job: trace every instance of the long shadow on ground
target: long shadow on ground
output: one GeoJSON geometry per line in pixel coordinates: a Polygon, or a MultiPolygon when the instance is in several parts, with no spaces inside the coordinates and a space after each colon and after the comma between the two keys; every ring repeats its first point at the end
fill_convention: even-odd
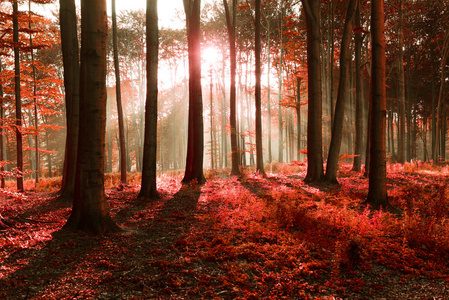
{"type": "Polygon", "coordinates": [[[124,234],[112,234],[98,237],[83,233],[67,233],[32,247],[26,247],[14,251],[3,261],[5,269],[14,262],[13,267],[17,269],[0,279],[0,299],[105,299],[152,298],[166,297],[174,293],[178,295],[187,293],[190,285],[179,282],[177,274],[183,271],[182,261],[179,256],[183,243],[183,237],[195,223],[195,212],[200,192],[198,188],[184,186],[179,192],[170,197],[166,196],[147,205],[139,204],[138,209],[124,208],[129,209],[134,213],[118,210],[115,214],[119,223],[124,224],[131,230],[124,234]]]}

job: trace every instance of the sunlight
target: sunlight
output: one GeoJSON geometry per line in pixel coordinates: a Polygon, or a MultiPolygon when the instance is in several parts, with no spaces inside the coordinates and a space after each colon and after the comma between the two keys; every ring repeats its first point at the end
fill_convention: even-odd
{"type": "Polygon", "coordinates": [[[204,72],[210,71],[210,70],[215,68],[215,66],[219,64],[219,62],[221,59],[221,54],[219,50],[214,46],[209,46],[205,48],[204,47],[202,54],[202,68],[204,72]]]}

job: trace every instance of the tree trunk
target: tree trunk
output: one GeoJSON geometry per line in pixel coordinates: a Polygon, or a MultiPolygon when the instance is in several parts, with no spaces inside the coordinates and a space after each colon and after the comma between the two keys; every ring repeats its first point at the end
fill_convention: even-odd
{"type": "Polygon", "coordinates": [[[158,27],[157,0],[147,0],[146,23],[146,42],[147,51],[146,55],[147,63],[147,97],[145,111],[145,131],[143,159],[141,189],[138,198],[143,200],[155,198],[157,195],[157,188],[156,184],[157,174],[157,111],[158,89],[158,50],[159,46],[158,37],[158,27]]]}
{"type": "MultiPolygon", "coordinates": [[[[362,156],[363,148],[363,104],[362,93],[363,87],[361,67],[362,36],[360,29],[355,34],[355,78],[356,93],[355,98],[355,138],[354,155],[353,166],[352,170],[357,172],[361,171],[362,156]]],[[[359,29],[361,25],[360,6],[360,1],[358,1],[356,8],[355,22],[355,26],[359,29]]]]}
{"type": "Polygon", "coordinates": [[[320,55],[321,33],[320,27],[321,21],[320,1],[314,0],[302,0],[303,5],[306,13],[307,33],[307,50],[308,72],[308,113],[307,136],[307,153],[308,159],[307,174],[305,180],[308,183],[317,183],[322,182],[324,177],[323,168],[322,133],[322,101],[321,78],[321,60],[320,55]]]}
{"type": "Polygon", "coordinates": [[[260,25],[260,4],[261,6],[260,0],[256,0],[255,5],[255,78],[255,105],[256,109],[255,113],[256,121],[255,119],[256,127],[256,169],[261,175],[265,175],[263,160],[262,139],[262,119],[261,96],[261,48],[260,25]]]}
{"type": "Polygon", "coordinates": [[[210,146],[211,164],[211,168],[212,170],[215,169],[215,163],[214,150],[213,123],[213,95],[212,68],[210,70],[210,89],[209,93],[210,107],[210,146]]]}
{"type": "Polygon", "coordinates": [[[236,38],[235,34],[236,22],[236,8],[237,2],[236,0],[232,0],[232,17],[228,5],[227,0],[223,0],[223,4],[225,9],[227,26],[228,33],[229,37],[230,51],[230,70],[231,74],[230,93],[230,125],[231,131],[230,135],[231,141],[231,162],[232,164],[231,175],[240,175],[240,155],[239,150],[237,144],[237,123],[236,100],[236,66],[237,68],[236,59],[236,38]]]}
{"type": "Polygon", "coordinates": [[[15,73],[15,97],[16,119],[16,140],[17,162],[17,189],[20,193],[24,191],[23,178],[23,150],[22,131],[22,111],[21,88],[20,84],[21,82],[20,64],[19,47],[19,41],[18,4],[17,0],[14,0],[13,5],[13,33],[14,51],[15,73]]]}
{"type": "Polygon", "coordinates": [[[113,42],[114,67],[115,71],[116,87],[116,92],[117,110],[118,118],[120,153],[120,162],[121,184],[126,186],[127,180],[127,154],[125,146],[126,144],[125,140],[124,123],[124,118],[122,106],[121,93],[120,69],[119,66],[118,49],[117,26],[116,9],[115,4],[115,0],[111,0],[112,5],[112,20],[113,42]]]}
{"type": "Polygon", "coordinates": [[[35,148],[35,187],[37,187],[39,180],[39,144],[38,139],[39,135],[38,126],[38,120],[37,99],[36,72],[36,68],[34,64],[34,59],[33,42],[32,35],[31,12],[31,1],[29,0],[29,15],[30,19],[29,20],[30,38],[31,60],[32,67],[33,73],[33,98],[34,110],[35,130],[35,134],[34,138],[35,148]]]}
{"type": "Polygon", "coordinates": [[[87,0],[81,0],[81,7],[82,20],[81,29],[81,58],[80,81],[80,122],[79,133],[83,138],[82,143],[78,143],[78,158],[74,201],[71,215],[63,228],[67,230],[78,230],[90,232],[97,234],[119,231],[120,229],[111,218],[107,206],[104,187],[104,157],[106,110],[107,95],[106,90],[106,56],[107,26],[106,0],[91,1],[87,0]]]}
{"type": "Polygon", "coordinates": [[[204,146],[203,119],[203,109],[201,83],[201,43],[200,20],[200,13],[201,7],[200,0],[183,0],[186,15],[189,62],[189,104],[188,127],[188,139],[186,165],[185,174],[182,182],[187,183],[196,180],[200,185],[206,181],[204,176],[203,169],[204,146]]]}
{"type": "MultiPolygon", "coordinates": [[[[3,133],[4,133],[3,129],[4,125],[3,120],[2,122],[0,128],[0,173],[0,188],[4,189],[5,187],[5,178],[4,174],[5,168],[4,169],[5,163],[5,159],[4,154],[5,150],[5,146],[3,133]]],[[[0,83],[0,118],[2,121],[4,118],[4,109],[3,104],[4,106],[3,97],[4,97],[3,86],[1,82],[0,83]]],[[[0,59],[0,75],[2,72],[2,65],[1,56],[0,59]]]]}
{"type": "Polygon", "coordinates": [[[370,138],[370,161],[369,184],[369,189],[367,201],[373,208],[387,207],[389,204],[387,196],[386,175],[386,161],[385,140],[386,118],[386,89],[385,66],[385,46],[384,23],[384,0],[372,0],[371,5],[371,22],[372,44],[372,61],[371,84],[371,115],[370,138]]]}
{"type": "Polygon", "coordinates": [[[67,127],[64,166],[62,184],[59,199],[72,200],[74,195],[77,155],[77,151],[79,126],[79,82],[80,78],[79,71],[79,50],[77,30],[77,24],[75,0],[60,0],[60,18],[61,40],[61,47],[63,60],[64,76],[64,82],[66,109],[66,121],[67,127]]]}
{"type": "Polygon", "coordinates": [[[400,0],[399,7],[398,45],[398,58],[399,62],[398,73],[398,116],[399,120],[398,139],[398,163],[405,163],[405,86],[404,63],[403,38],[403,0],[400,0]]]}
{"type": "Polygon", "coordinates": [[[301,144],[301,82],[302,78],[298,76],[297,79],[296,83],[297,87],[296,100],[296,105],[297,127],[297,145],[296,160],[300,162],[300,158],[301,144]]]}
{"type": "Polygon", "coordinates": [[[281,8],[280,31],[280,49],[278,69],[279,74],[278,81],[278,134],[279,138],[278,145],[278,162],[282,164],[284,160],[283,155],[283,148],[284,150],[283,144],[284,140],[283,135],[283,127],[282,104],[282,97],[283,75],[283,20],[284,12],[283,1],[281,0],[281,8]]]}
{"type": "Polygon", "coordinates": [[[268,73],[267,80],[267,99],[268,121],[268,161],[270,165],[272,162],[272,133],[271,122],[272,124],[271,115],[271,80],[270,82],[271,74],[271,46],[270,23],[271,22],[267,21],[267,33],[266,31],[267,39],[267,75],[268,73]]]}
{"type": "Polygon", "coordinates": [[[340,60],[340,76],[333,123],[331,141],[327,163],[325,178],[326,181],[333,184],[338,183],[337,178],[337,174],[340,150],[341,146],[343,130],[344,114],[347,89],[348,89],[349,71],[351,64],[351,55],[349,49],[350,44],[356,5],[357,5],[358,0],[351,0],[348,6],[345,21],[341,45],[340,60]]]}

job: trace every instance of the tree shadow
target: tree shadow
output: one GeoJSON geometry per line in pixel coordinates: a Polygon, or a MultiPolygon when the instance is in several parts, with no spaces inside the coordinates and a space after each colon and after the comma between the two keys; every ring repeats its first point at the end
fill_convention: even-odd
{"type": "Polygon", "coordinates": [[[5,268],[12,268],[8,271],[0,270],[0,298],[5,299],[63,298],[100,299],[164,297],[167,290],[183,292],[172,275],[179,272],[179,250],[185,245],[182,241],[194,225],[198,200],[200,196],[200,187],[185,185],[176,193],[146,204],[140,203],[132,209],[128,206],[114,213],[122,223],[128,222],[127,228],[132,229],[123,234],[112,234],[97,236],[79,232],[58,234],[51,240],[42,242],[38,245],[18,249],[1,260],[5,268]]]}

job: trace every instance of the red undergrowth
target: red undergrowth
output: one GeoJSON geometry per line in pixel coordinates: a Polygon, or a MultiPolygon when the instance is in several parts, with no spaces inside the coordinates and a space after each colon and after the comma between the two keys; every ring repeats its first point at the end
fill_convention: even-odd
{"type": "Polygon", "coordinates": [[[294,165],[276,165],[265,179],[249,173],[242,178],[212,175],[204,186],[180,186],[181,176],[161,176],[158,181],[160,199],[147,203],[135,203],[139,186],[127,186],[123,190],[107,189],[108,203],[114,219],[128,231],[124,234],[118,234],[95,237],[88,234],[53,234],[61,228],[71,209],[47,193],[4,194],[0,214],[13,225],[0,233],[0,298],[61,299],[112,299],[116,298],[139,299],[157,298],[292,299],[330,299],[334,297],[363,299],[386,298],[394,299],[448,297],[449,263],[449,202],[446,169],[438,170],[423,164],[389,165],[388,176],[389,199],[395,211],[371,211],[363,205],[368,190],[367,179],[351,171],[349,165],[343,165],[339,176],[340,186],[309,186],[303,183],[304,166],[294,165]]]}

